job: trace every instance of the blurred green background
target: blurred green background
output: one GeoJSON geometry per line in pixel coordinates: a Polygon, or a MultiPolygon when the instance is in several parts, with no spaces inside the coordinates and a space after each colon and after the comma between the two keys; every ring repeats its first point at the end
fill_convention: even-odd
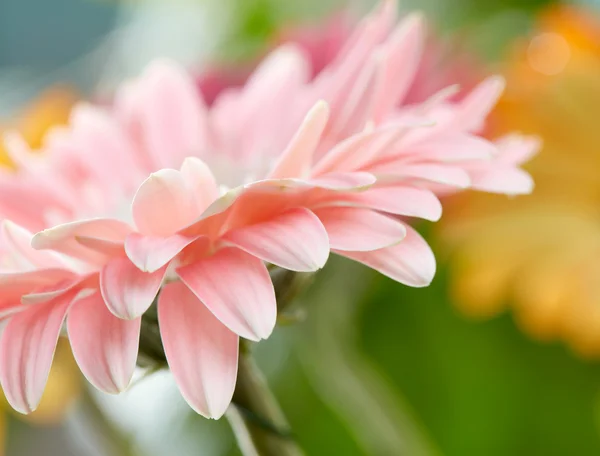
{"type": "MultiPolygon", "coordinates": [[[[274,337],[258,346],[258,362],[265,368],[301,445],[309,455],[436,455],[459,456],[600,455],[599,411],[600,363],[575,356],[561,343],[538,343],[521,332],[509,312],[483,322],[463,317],[451,300],[445,259],[441,256],[436,280],[428,289],[410,289],[349,262],[336,259],[329,264],[297,304],[307,309],[306,321],[278,329],[274,337]]],[[[1,0],[0,5],[0,113],[8,114],[51,84],[64,81],[86,95],[99,84],[110,88],[116,77],[132,73],[143,56],[129,66],[128,54],[143,42],[142,56],[169,52],[182,60],[249,61],[265,50],[283,23],[320,19],[344,6],[366,11],[369,2],[332,2],[277,0],[172,2],[87,0],[1,0]],[[193,12],[200,18],[177,28],[180,18],[193,12]],[[185,32],[188,41],[164,38],[185,32]],[[215,30],[201,28],[213,21],[215,30]]],[[[122,454],[237,455],[227,423],[207,421],[176,405],[172,414],[143,408],[158,402],[178,401],[162,390],[149,392],[119,407],[133,407],[129,422],[93,421],[89,425],[73,426],[83,416],[79,407],[69,424],[28,425],[12,414],[8,416],[7,455],[54,454],[58,455],[117,454],[126,442],[139,449],[122,454]],[[153,415],[154,428],[145,430],[134,427],[136,413],[153,415]],[[81,440],[91,439],[99,433],[116,444],[105,450],[102,444],[81,445],[81,440]]],[[[504,58],[509,42],[528,31],[539,10],[549,3],[544,0],[412,0],[401,3],[404,10],[424,9],[443,36],[465,36],[466,46],[493,68],[504,58]]],[[[109,417],[121,410],[116,404],[109,417]]]]}

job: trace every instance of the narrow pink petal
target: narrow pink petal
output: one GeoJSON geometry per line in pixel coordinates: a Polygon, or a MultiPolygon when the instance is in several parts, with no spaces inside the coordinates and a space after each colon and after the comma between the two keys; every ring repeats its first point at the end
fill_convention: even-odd
{"type": "Polygon", "coordinates": [[[150,307],[160,288],[166,272],[166,266],[154,272],[150,273],[141,271],[125,256],[112,259],[105,265],[100,274],[100,290],[108,308],[113,314],[120,318],[131,320],[140,316],[150,307]]]}
{"type": "Polygon", "coordinates": [[[101,391],[113,394],[119,393],[127,388],[132,377],[136,364],[139,342],[141,319],[125,320],[116,317],[109,312],[99,292],[76,300],[69,312],[67,327],[70,342],[73,353],[78,365],[89,382],[101,391]]]}
{"type": "Polygon", "coordinates": [[[505,166],[492,166],[488,169],[473,171],[471,175],[472,183],[471,188],[482,191],[511,195],[515,195],[530,194],[534,188],[534,181],[528,173],[518,168],[507,167],[505,166]]]}
{"type": "Polygon", "coordinates": [[[124,245],[123,241],[113,241],[91,237],[83,236],[76,236],[75,239],[79,244],[91,250],[104,254],[109,257],[120,256],[124,255],[124,245]]]}
{"type": "Polygon", "coordinates": [[[50,370],[61,327],[74,294],[70,293],[49,302],[34,306],[12,317],[5,328],[0,341],[0,379],[5,396],[12,407],[20,413],[30,413],[36,409],[41,399],[50,370]]]}
{"type": "Polygon", "coordinates": [[[99,253],[77,242],[77,237],[82,237],[93,238],[102,241],[123,242],[126,236],[132,232],[132,228],[126,223],[115,219],[110,219],[98,218],[68,223],[44,230],[34,235],[30,243],[34,249],[50,249],[84,260],[97,258],[99,253]]]}
{"type": "Polygon", "coordinates": [[[476,87],[461,101],[456,113],[444,126],[448,129],[458,128],[463,131],[477,131],[482,127],[486,117],[495,106],[505,87],[505,82],[503,78],[499,76],[494,76],[486,79],[476,87]]]}
{"type": "Polygon", "coordinates": [[[360,251],[371,251],[397,244],[407,235],[403,223],[369,209],[342,207],[330,207],[316,210],[315,214],[319,217],[328,234],[331,249],[337,250],[360,251]]]}
{"type": "Polygon", "coordinates": [[[206,164],[198,158],[194,157],[187,157],[183,162],[181,169],[181,174],[188,188],[190,189],[192,198],[195,202],[197,213],[200,214],[219,197],[219,189],[214,176],[206,164]]]}
{"type": "Polygon", "coordinates": [[[186,70],[173,62],[163,61],[154,61],[146,70],[140,82],[142,86],[137,108],[142,128],[142,136],[156,168],[178,168],[185,157],[196,154],[202,150],[208,139],[208,132],[206,122],[206,109],[190,75],[186,70]]]}
{"type": "Polygon", "coordinates": [[[136,233],[132,233],[125,239],[125,251],[128,257],[134,265],[142,271],[147,272],[155,272],[164,266],[169,262],[186,247],[199,238],[199,236],[186,236],[178,234],[166,237],[146,236],[136,233]]]}
{"type": "Polygon", "coordinates": [[[430,248],[423,238],[413,229],[407,225],[407,237],[397,245],[379,250],[367,252],[356,252],[340,251],[336,253],[362,263],[401,283],[414,287],[424,287],[430,284],[435,274],[436,266],[435,258],[430,248]]]}
{"type": "Polygon", "coordinates": [[[385,56],[380,52],[376,52],[369,57],[364,63],[354,83],[344,98],[344,101],[337,116],[334,117],[328,130],[329,135],[335,138],[343,138],[358,133],[365,128],[367,122],[373,120],[373,109],[378,96],[383,89],[383,80],[384,60],[385,56]]]}
{"type": "Polygon", "coordinates": [[[46,287],[58,284],[63,284],[69,281],[73,281],[77,278],[76,274],[69,270],[56,268],[49,268],[45,269],[39,269],[31,271],[19,272],[0,273],[0,302],[14,301],[19,302],[23,295],[37,291],[46,289],[46,287]]]}
{"type": "Polygon", "coordinates": [[[313,185],[325,189],[343,191],[359,191],[364,190],[374,184],[377,180],[375,176],[369,173],[363,172],[356,172],[340,173],[332,172],[318,177],[312,178],[309,182],[313,185]]]}
{"type": "Polygon", "coordinates": [[[270,178],[305,177],[311,165],[314,153],[327,123],[329,116],[329,109],[327,104],[323,101],[318,101],[308,113],[302,124],[270,174],[270,178]]]}
{"type": "Polygon", "coordinates": [[[406,186],[395,185],[372,188],[364,192],[353,194],[349,196],[349,203],[354,206],[368,208],[397,215],[423,218],[427,220],[436,221],[440,219],[442,212],[442,206],[439,200],[434,193],[426,189],[406,186]]]}
{"type": "Polygon", "coordinates": [[[78,152],[92,178],[98,181],[103,185],[108,186],[126,185],[130,182],[139,182],[143,177],[142,171],[135,160],[134,147],[127,132],[119,126],[108,110],[85,103],[78,103],[72,110],[70,119],[71,127],[69,136],[63,139],[78,152]]]}
{"type": "Polygon", "coordinates": [[[33,234],[28,231],[24,228],[8,220],[2,221],[2,238],[5,243],[5,247],[9,249],[13,255],[20,257],[32,265],[41,268],[63,267],[66,265],[59,256],[53,252],[36,250],[31,247],[31,242],[33,234]]]}
{"type": "Polygon", "coordinates": [[[209,257],[199,259],[188,265],[177,269],[177,273],[181,279],[215,316],[232,331],[246,339],[257,340],[268,338],[275,326],[277,310],[273,286],[268,271],[261,260],[236,248],[224,248],[209,257]]]}
{"type": "Polygon", "coordinates": [[[218,419],[224,414],[231,401],[236,384],[238,360],[238,337],[213,316],[208,310],[185,285],[179,282],[166,284],[160,295],[158,305],[158,312],[160,331],[169,367],[184,398],[196,412],[208,418],[218,419]]]}
{"type": "Polygon", "coordinates": [[[295,208],[264,222],[234,230],[226,234],[223,239],[226,243],[231,244],[263,260],[289,270],[300,271],[314,271],[323,267],[328,259],[329,251],[329,241],[327,232],[318,217],[306,208],[295,208]]]}
{"type": "Polygon", "coordinates": [[[448,133],[441,135],[435,135],[419,144],[408,147],[410,154],[406,159],[412,159],[416,162],[430,161],[451,162],[473,160],[489,160],[498,153],[498,148],[491,142],[485,139],[474,135],[463,133],[448,133]]]}
{"type": "Polygon", "coordinates": [[[375,121],[381,121],[396,106],[402,101],[412,84],[420,62],[423,49],[424,30],[423,17],[419,14],[413,14],[406,17],[397,27],[385,44],[386,63],[383,86],[375,111],[375,121]]]}
{"type": "Polygon", "coordinates": [[[54,300],[65,294],[73,292],[77,292],[77,290],[98,288],[98,273],[94,272],[87,275],[82,275],[74,277],[70,279],[55,282],[46,286],[30,290],[22,295],[20,300],[22,304],[31,305],[37,304],[54,300]]]}
{"type": "Polygon", "coordinates": [[[496,140],[496,144],[499,150],[497,160],[506,165],[520,165],[528,161],[536,155],[542,145],[542,141],[539,137],[533,136],[527,136],[516,134],[508,134],[496,140]]]}
{"type": "Polygon", "coordinates": [[[400,162],[394,162],[380,165],[372,171],[378,175],[382,181],[387,182],[418,182],[423,181],[433,183],[446,185],[459,188],[468,188],[471,182],[469,175],[464,169],[456,166],[449,166],[434,164],[408,164],[400,162]]]}
{"type": "Polygon", "coordinates": [[[335,172],[346,171],[354,171],[362,161],[361,155],[364,154],[366,146],[374,140],[375,134],[373,131],[367,130],[349,137],[338,143],[324,155],[320,159],[314,166],[312,170],[313,175],[318,175],[335,172]]]}
{"type": "Polygon", "coordinates": [[[152,174],[142,183],[134,197],[132,205],[133,218],[139,231],[144,234],[158,236],[169,236],[190,223],[202,213],[197,208],[194,200],[193,193],[187,186],[182,174],[178,171],[171,169],[163,169],[152,174]]]}

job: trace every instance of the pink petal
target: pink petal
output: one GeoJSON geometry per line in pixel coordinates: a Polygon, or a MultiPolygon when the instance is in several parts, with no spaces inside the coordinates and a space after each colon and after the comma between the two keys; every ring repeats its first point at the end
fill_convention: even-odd
{"type": "Polygon", "coordinates": [[[187,157],[184,161],[181,167],[181,175],[187,186],[190,190],[198,213],[201,213],[219,197],[219,189],[214,176],[206,164],[196,157],[187,157]]]}
{"type": "Polygon", "coordinates": [[[73,353],[78,365],[89,382],[101,391],[113,394],[118,393],[126,389],[130,382],[136,365],[139,342],[141,319],[125,320],[116,317],[109,312],[99,292],[76,300],[69,312],[67,327],[70,342],[73,353]]]}
{"type": "Polygon", "coordinates": [[[164,169],[152,174],[142,183],[134,197],[132,205],[133,218],[139,231],[144,234],[158,236],[170,236],[196,219],[201,213],[196,206],[193,193],[187,186],[182,174],[178,171],[171,169],[164,169]]]}
{"type": "Polygon", "coordinates": [[[349,137],[338,143],[331,149],[327,151],[314,166],[312,170],[313,175],[323,175],[321,174],[343,171],[354,171],[362,164],[366,146],[374,140],[375,132],[367,130],[349,137]]]}
{"type": "Polygon", "coordinates": [[[184,398],[196,412],[208,418],[218,419],[223,415],[231,401],[236,383],[238,359],[238,337],[217,320],[183,283],[175,282],[166,285],[159,296],[158,312],[160,331],[169,367],[184,398]]]}
{"type": "Polygon", "coordinates": [[[154,61],[146,70],[140,82],[142,89],[137,108],[142,127],[142,133],[146,148],[149,152],[156,168],[179,167],[185,157],[196,154],[202,150],[208,139],[208,132],[206,122],[206,109],[191,77],[185,70],[175,63],[164,61],[154,61]]]}
{"type": "Polygon", "coordinates": [[[380,121],[403,99],[413,83],[421,59],[423,44],[424,32],[423,17],[419,14],[411,14],[400,23],[385,44],[386,57],[384,61],[386,65],[383,86],[375,112],[375,120],[380,121]]]}
{"type": "Polygon", "coordinates": [[[5,219],[2,223],[2,238],[7,248],[15,255],[22,258],[31,265],[41,268],[63,267],[66,265],[59,256],[53,252],[35,250],[31,246],[31,242],[33,234],[20,226],[5,219]]]}
{"type": "Polygon", "coordinates": [[[434,193],[426,189],[404,186],[395,185],[372,188],[364,192],[354,194],[349,197],[350,204],[360,207],[369,208],[379,211],[386,212],[391,214],[422,218],[427,220],[436,221],[440,219],[442,212],[442,205],[434,193]]]}
{"type": "Polygon", "coordinates": [[[84,237],[96,239],[101,241],[122,242],[132,229],[127,223],[114,219],[108,219],[98,218],[68,223],[44,230],[34,235],[32,239],[31,244],[34,249],[51,249],[79,259],[88,260],[92,261],[99,258],[97,252],[81,244],[77,240],[78,237],[84,237]]]}
{"type": "Polygon", "coordinates": [[[408,164],[400,162],[379,165],[373,172],[376,173],[382,182],[424,181],[428,183],[435,183],[460,188],[468,188],[471,182],[469,175],[464,169],[456,166],[449,166],[433,164],[408,164]]]}
{"type": "Polygon", "coordinates": [[[262,261],[236,248],[224,248],[209,257],[200,259],[176,270],[181,279],[215,316],[232,331],[246,339],[257,340],[268,338],[275,326],[277,310],[273,286],[268,272],[262,261]]]}
{"type": "Polygon", "coordinates": [[[343,138],[358,133],[365,128],[367,122],[372,120],[374,104],[377,98],[383,89],[382,85],[383,79],[384,59],[384,55],[380,53],[374,53],[364,64],[355,81],[351,88],[346,95],[338,115],[334,116],[328,131],[330,137],[339,138],[343,138]]]}
{"type": "Polygon", "coordinates": [[[30,413],[36,409],[41,399],[49,373],[62,324],[74,295],[70,293],[49,302],[37,305],[12,317],[5,328],[0,341],[0,380],[6,397],[11,406],[20,413],[30,413]]]}
{"type": "Polygon", "coordinates": [[[486,117],[495,106],[505,87],[505,82],[503,78],[499,76],[494,76],[486,79],[471,91],[461,102],[456,113],[444,126],[448,129],[458,128],[463,131],[477,131],[482,127],[486,117]]]}
{"type": "Polygon", "coordinates": [[[527,136],[516,134],[508,134],[496,140],[496,144],[499,150],[498,159],[501,163],[508,165],[520,165],[528,161],[536,155],[542,145],[542,141],[539,137],[533,136],[527,136]]]}
{"type": "Polygon", "coordinates": [[[362,263],[401,283],[415,287],[424,287],[430,284],[435,274],[436,266],[435,258],[430,248],[423,238],[411,227],[406,226],[407,234],[406,238],[397,245],[374,251],[366,252],[356,252],[340,251],[336,253],[362,263]]]}
{"type": "Polygon", "coordinates": [[[488,169],[474,171],[471,178],[472,182],[471,188],[482,191],[511,195],[530,194],[534,188],[534,182],[530,175],[521,169],[515,168],[511,168],[504,166],[493,166],[488,169]]]}
{"type": "Polygon", "coordinates": [[[77,275],[70,270],[54,268],[40,269],[31,271],[8,273],[0,273],[0,301],[5,302],[13,300],[19,302],[22,296],[45,288],[46,287],[76,279],[77,275]]]}
{"type": "Polygon", "coordinates": [[[166,266],[152,273],[142,272],[126,257],[112,258],[104,267],[100,274],[100,290],[108,308],[114,315],[120,318],[131,320],[140,316],[150,307],[160,288],[166,272],[166,266]]]}
{"type": "Polygon", "coordinates": [[[451,162],[471,160],[490,160],[497,152],[497,148],[492,142],[480,137],[463,133],[447,133],[449,134],[436,135],[420,143],[406,148],[410,153],[406,159],[412,159],[416,162],[430,161],[451,162]]]}
{"type": "Polygon", "coordinates": [[[308,113],[302,124],[270,174],[270,178],[305,177],[312,163],[313,156],[329,117],[329,109],[327,103],[319,100],[308,113]]]}
{"type": "Polygon", "coordinates": [[[319,217],[328,234],[331,249],[337,250],[360,251],[371,251],[397,244],[406,236],[406,230],[402,223],[387,216],[368,209],[341,207],[331,207],[316,210],[315,214],[319,217]]]}
{"type": "Polygon", "coordinates": [[[71,279],[56,282],[44,287],[38,288],[34,291],[29,291],[21,296],[21,304],[32,305],[53,300],[69,292],[85,289],[93,289],[98,288],[98,273],[90,273],[92,274],[78,276],[71,279]]]}
{"type": "Polygon", "coordinates": [[[186,236],[178,234],[166,237],[144,236],[137,233],[132,233],[125,239],[125,251],[128,257],[141,271],[148,272],[155,272],[167,264],[186,247],[199,238],[199,236],[186,236]]]}
{"type": "Polygon", "coordinates": [[[329,241],[327,233],[320,220],[310,210],[303,208],[295,208],[264,222],[251,225],[229,232],[222,238],[226,243],[231,244],[263,260],[289,270],[300,271],[314,271],[323,267],[328,259],[329,251],[329,241]]]}
{"type": "Polygon", "coordinates": [[[361,191],[366,189],[373,185],[377,181],[376,177],[369,173],[363,172],[358,172],[338,173],[332,172],[318,177],[312,178],[309,182],[314,186],[330,190],[345,191],[361,191]]]}

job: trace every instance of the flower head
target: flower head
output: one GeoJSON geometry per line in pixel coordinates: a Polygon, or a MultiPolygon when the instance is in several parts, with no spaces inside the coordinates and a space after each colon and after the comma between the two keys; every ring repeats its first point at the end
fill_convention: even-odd
{"type": "Polygon", "coordinates": [[[102,391],[117,392],[126,388],[135,366],[141,316],[158,296],[158,319],[167,362],[183,395],[194,409],[207,417],[221,417],[230,402],[235,387],[239,336],[253,341],[269,337],[275,325],[277,309],[273,287],[265,263],[296,271],[314,271],[324,266],[331,251],[363,263],[408,286],[426,286],[436,272],[434,256],[426,243],[401,217],[440,218],[442,208],[435,194],[469,187],[512,194],[530,192],[531,180],[516,167],[514,157],[476,134],[504,86],[500,78],[487,79],[457,103],[448,101],[452,91],[443,91],[421,104],[402,104],[417,70],[423,39],[423,19],[418,15],[409,16],[396,27],[394,3],[387,1],[361,23],[333,61],[313,78],[306,55],[294,45],[282,45],[263,61],[242,87],[224,90],[209,108],[199,95],[192,77],[174,63],[159,61],[151,64],[141,77],[123,85],[110,109],[84,105],[75,108],[70,126],[49,136],[43,161],[31,156],[17,139],[9,138],[10,151],[25,164],[14,180],[1,184],[23,196],[18,204],[3,193],[0,202],[18,225],[5,224],[5,243],[11,262],[26,265],[0,277],[0,292],[8,321],[0,345],[0,378],[12,405],[24,412],[36,407],[64,318],[76,360],[87,378],[102,391]],[[39,209],[25,212],[23,205],[39,209]],[[32,236],[25,229],[41,231],[32,236]]]}

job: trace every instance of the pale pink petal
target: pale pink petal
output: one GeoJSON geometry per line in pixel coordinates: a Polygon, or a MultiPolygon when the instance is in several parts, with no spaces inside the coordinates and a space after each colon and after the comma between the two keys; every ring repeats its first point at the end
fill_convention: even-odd
{"type": "Polygon", "coordinates": [[[270,178],[305,177],[309,169],[312,162],[313,156],[329,117],[329,109],[327,103],[320,101],[310,110],[296,134],[286,149],[270,174],[270,178]]]}
{"type": "Polygon", "coordinates": [[[528,161],[536,155],[542,145],[542,141],[541,138],[534,136],[527,136],[516,134],[508,134],[496,140],[496,144],[499,150],[497,160],[503,164],[508,165],[520,165],[528,161]]]}
{"type": "Polygon", "coordinates": [[[482,127],[485,119],[496,104],[503,91],[505,86],[505,82],[503,78],[499,76],[494,76],[488,78],[472,90],[460,103],[454,116],[445,123],[444,127],[449,130],[457,128],[463,131],[477,131],[482,127]]]}
{"type": "Polygon", "coordinates": [[[433,125],[431,120],[421,116],[410,115],[374,130],[369,128],[338,143],[332,148],[314,165],[312,172],[315,176],[333,172],[349,172],[366,168],[382,156],[389,156],[397,151],[396,145],[407,133],[416,128],[433,125]]]}
{"type": "Polygon", "coordinates": [[[385,44],[385,68],[383,84],[374,115],[374,120],[379,122],[404,98],[411,86],[420,63],[423,45],[424,32],[423,17],[419,14],[411,14],[400,23],[385,44]]]}
{"type": "Polygon", "coordinates": [[[120,318],[132,320],[140,316],[150,307],[160,288],[166,272],[166,266],[154,272],[150,273],[141,271],[125,256],[112,259],[105,265],[100,274],[100,290],[108,308],[113,314],[120,318]]]}
{"type": "Polygon", "coordinates": [[[132,228],[127,223],[114,219],[110,219],[98,218],[68,223],[44,230],[34,235],[32,239],[31,244],[34,249],[51,249],[79,259],[92,260],[98,257],[99,253],[79,243],[77,237],[84,237],[96,239],[102,241],[123,242],[128,234],[132,232],[132,228]]]}
{"type": "Polygon", "coordinates": [[[173,62],[161,61],[155,61],[147,68],[140,82],[143,86],[138,106],[144,144],[157,168],[179,167],[185,157],[200,153],[208,140],[208,132],[206,122],[206,109],[191,77],[185,70],[173,62]]]}
{"type": "Polygon", "coordinates": [[[184,161],[181,167],[181,174],[185,183],[190,190],[192,198],[195,202],[197,213],[201,213],[219,197],[219,189],[214,176],[206,164],[201,160],[195,157],[187,157],[184,161]]]}
{"type": "Polygon", "coordinates": [[[407,225],[407,237],[397,245],[379,250],[367,252],[356,252],[340,251],[336,253],[362,263],[399,282],[414,287],[423,287],[430,284],[435,274],[436,266],[435,258],[430,248],[423,238],[413,229],[407,225]]]}
{"type": "Polygon", "coordinates": [[[83,236],[76,236],[75,239],[79,244],[87,248],[96,252],[101,253],[109,257],[120,256],[124,256],[124,245],[123,241],[113,241],[91,237],[83,236]]]}
{"type": "Polygon", "coordinates": [[[164,266],[186,247],[195,241],[199,239],[199,236],[186,236],[178,234],[166,237],[148,236],[144,236],[137,233],[132,233],[125,239],[125,251],[128,257],[141,271],[148,272],[155,272],[164,266]]]}
{"type": "Polygon", "coordinates": [[[108,393],[115,394],[125,390],[130,383],[136,364],[139,342],[141,317],[133,320],[124,320],[116,317],[109,312],[99,292],[76,300],[69,312],[67,323],[67,329],[72,350],[78,365],[89,382],[100,390],[108,393]]]}
{"type": "Polygon", "coordinates": [[[209,257],[199,259],[188,265],[177,269],[177,273],[181,279],[215,316],[232,331],[246,339],[257,340],[268,338],[275,326],[277,310],[273,286],[268,272],[262,261],[236,248],[224,248],[209,257]]]}
{"type": "Polygon", "coordinates": [[[469,175],[464,169],[456,166],[448,166],[437,164],[408,164],[399,162],[383,164],[371,171],[377,174],[382,182],[421,182],[441,184],[459,188],[468,188],[471,182],[469,175]]]}
{"type": "Polygon", "coordinates": [[[62,325],[74,294],[70,293],[49,302],[34,306],[25,311],[12,317],[4,329],[0,343],[0,379],[5,396],[12,407],[20,413],[30,413],[36,409],[41,399],[49,373],[56,346],[62,325]]]}
{"type": "Polygon", "coordinates": [[[31,271],[0,273],[0,302],[15,301],[18,303],[23,295],[40,290],[46,290],[46,287],[58,284],[63,284],[69,281],[77,280],[76,274],[69,270],[56,268],[48,268],[44,269],[39,269],[31,271]]]}
{"type": "Polygon", "coordinates": [[[521,169],[503,166],[492,166],[488,169],[475,170],[471,174],[472,183],[471,188],[482,191],[504,194],[513,195],[530,194],[534,188],[534,182],[530,175],[521,169]]]}
{"type": "Polygon", "coordinates": [[[427,220],[436,221],[440,219],[442,212],[442,206],[439,200],[434,193],[427,189],[395,185],[393,186],[385,186],[372,188],[364,192],[352,194],[348,198],[349,204],[359,207],[369,208],[388,213],[398,215],[423,218],[427,220]]]}
{"type": "Polygon", "coordinates": [[[158,303],[158,314],[160,331],[169,367],[184,398],[196,412],[208,418],[219,419],[230,404],[236,384],[238,360],[238,337],[213,316],[208,310],[185,285],[179,282],[175,282],[166,285],[161,292],[158,303]]]}
{"type": "Polygon", "coordinates": [[[264,222],[233,230],[225,235],[223,239],[226,243],[234,245],[247,252],[263,260],[289,270],[300,271],[314,271],[323,267],[328,259],[329,251],[329,241],[327,233],[320,220],[310,210],[303,208],[295,208],[264,222]]]}
{"type": "Polygon", "coordinates": [[[108,111],[85,103],[80,103],[73,108],[71,115],[71,129],[68,136],[62,139],[81,154],[81,158],[90,174],[90,176],[104,185],[118,187],[117,183],[121,182],[126,185],[130,182],[139,182],[143,177],[142,171],[136,162],[132,143],[124,130],[120,128],[118,124],[108,111]]]}
{"type": "Polygon", "coordinates": [[[377,97],[382,91],[384,63],[385,56],[381,52],[376,52],[365,62],[354,83],[347,94],[337,116],[333,117],[329,128],[328,129],[329,137],[338,138],[343,138],[358,133],[365,128],[367,122],[373,121],[373,111],[377,97]]]}
{"type": "Polygon", "coordinates": [[[366,189],[373,185],[377,181],[376,177],[369,173],[363,172],[359,172],[339,173],[334,172],[310,179],[310,184],[325,189],[343,191],[361,191],[366,189]]]}
{"type": "Polygon", "coordinates": [[[405,226],[400,222],[380,213],[367,209],[343,207],[332,207],[316,210],[315,214],[319,217],[328,234],[331,249],[337,250],[360,251],[372,251],[396,244],[402,240],[406,234],[405,226]]]}
{"type": "Polygon", "coordinates": [[[433,161],[434,162],[438,161],[442,163],[472,160],[476,160],[480,161],[491,160],[496,154],[498,150],[496,146],[491,142],[483,138],[465,133],[448,133],[441,135],[435,135],[419,144],[407,147],[408,154],[407,159],[417,162],[433,161]]]}
{"type": "Polygon", "coordinates": [[[313,167],[312,172],[315,176],[333,172],[346,171],[353,171],[357,169],[359,165],[363,163],[366,146],[374,140],[375,134],[371,129],[357,134],[353,135],[338,143],[324,155],[320,159],[313,167]]]}
{"type": "Polygon", "coordinates": [[[196,206],[192,191],[187,186],[182,174],[178,171],[171,169],[163,169],[150,175],[140,186],[134,197],[132,205],[133,218],[138,229],[142,234],[158,236],[169,236],[190,223],[199,216],[200,212],[196,206]]]}
{"type": "Polygon", "coordinates": [[[33,234],[28,231],[24,228],[8,220],[2,221],[2,237],[6,247],[14,254],[22,258],[32,265],[41,268],[64,267],[65,263],[58,255],[53,252],[36,250],[31,247],[31,242],[33,234]]]}
{"type": "Polygon", "coordinates": [[[83,275],[53,283],[47,286],[35,289],[35,291],[29,291],[21,296],[21,304],[32,305],[53,300],[67,293],[85,289],[97,289],[99,285],[98,280],[98,273],[95,272],[87,275],[83,275]]]}

